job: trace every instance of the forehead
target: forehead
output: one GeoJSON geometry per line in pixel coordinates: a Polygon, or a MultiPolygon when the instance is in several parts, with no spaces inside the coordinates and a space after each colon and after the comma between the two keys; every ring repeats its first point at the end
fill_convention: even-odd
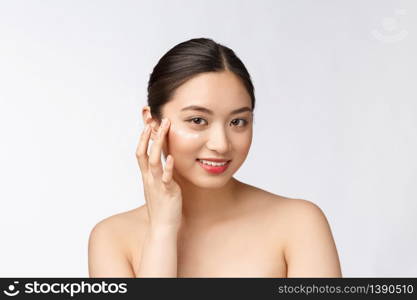
{"type": "Polygon", "coordinates": [[[244,85],[236,75],[228,71],[222,72],[209,72],[199,74],[190,79],[176,89],[172,98],[165,106],[164,110],[179,110],[184,107],[191,105],[195,105],[207,107],[215,112],[227,112],[240,107],[245,106],[251,107],[251,99],[244,85]]]}

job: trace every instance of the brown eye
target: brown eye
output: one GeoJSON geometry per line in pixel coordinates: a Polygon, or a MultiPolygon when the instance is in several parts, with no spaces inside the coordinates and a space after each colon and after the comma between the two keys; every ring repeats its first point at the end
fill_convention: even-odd
{"type": "Polygon", "coordinates": [[[196,118],[192,118],[186,121],[194,124],[200,125],[202,123],[199,121],[203,120],[205,121],[204,119],[199,117],[194,117],[196,118]]]}
{"type": "Polygon", "coordinates": [[[240,126],[236,126],[239,127],[243,127],[247,125],[248,121],[244,119],[236,119],[231,122],[235,124],[233,125],[239,124],[239,122],[234,122],[237,121],[242,121],[242,125],[240,126]]]}

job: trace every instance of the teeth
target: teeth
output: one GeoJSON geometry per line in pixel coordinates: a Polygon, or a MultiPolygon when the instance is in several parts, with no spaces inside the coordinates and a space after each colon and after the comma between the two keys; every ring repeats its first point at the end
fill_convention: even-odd
{"type": "Polygon", "coordinates": [[[221,163],[208,161],[199,159],[198,160],[204,164],[212,166],[223,166],[227,164],[227,162],[223,162],[221,163]]]}

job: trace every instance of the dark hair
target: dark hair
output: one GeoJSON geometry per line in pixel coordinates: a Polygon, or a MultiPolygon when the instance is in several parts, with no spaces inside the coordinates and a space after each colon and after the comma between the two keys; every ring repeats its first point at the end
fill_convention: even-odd
{"type": "Polygon", "coordinates": [[[150,107],[152,117],[159,121],[162,119],[161,107],[170,100],[176,88],[198,74],[206,72],[216,72],[228,70],[232,72],[239,77],[251,98],[252,112],[255,107],[254,87],[251,80],[250,75],[242,62],[231,49],[212,40],[207,38],[195,38],[178,44],[172,48],[160,58],[152,72],[148,84],[148,104],[150,107]]]}

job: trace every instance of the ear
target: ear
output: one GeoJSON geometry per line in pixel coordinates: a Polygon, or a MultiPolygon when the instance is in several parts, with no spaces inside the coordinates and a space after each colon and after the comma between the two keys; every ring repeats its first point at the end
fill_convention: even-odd
{"type": "Polygon", "coordinates": [[[142,116],[144,124],[144,126],[148,125],[148,124],[150,125],[152,130],[151,135],[151,139],[154,141],[159,127],[159,123],[154,119],[152,118],[151,111],[149,106],[144,106],[142,109],[142,116]]]}

